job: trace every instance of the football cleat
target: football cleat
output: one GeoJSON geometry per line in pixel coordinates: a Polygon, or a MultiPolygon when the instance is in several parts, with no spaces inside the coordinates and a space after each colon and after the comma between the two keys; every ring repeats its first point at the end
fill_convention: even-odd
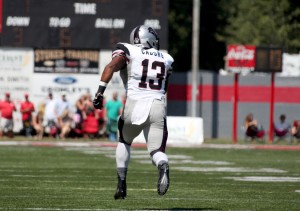
{"type": "Polygon", "coordinates": [[[164,195],[167,191],[169,187],[169,167],[168,163],[164,163],[158,166],[159,176],[158,180],[157,189],[159,195],[164,195]]]}
{"type": "Polygon", "coordinates": [[[116,192],[114,196],[115,200],[120,199],[125,199],[126,197],[126,193],[127,195],[126,191],[127,187],[126,184],[126,180],[121,180],[119,177],[118,179],[118,184],[116,192]]]}

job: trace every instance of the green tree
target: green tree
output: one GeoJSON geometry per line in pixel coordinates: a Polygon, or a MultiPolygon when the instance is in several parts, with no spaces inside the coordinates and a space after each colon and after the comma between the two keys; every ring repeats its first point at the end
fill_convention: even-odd
{"type": "MultiPolygon", "coordinates": [[[[175,71],[187,71],[191,69],[191,64],[192,60],[191,56],[192,50],[192,20],[193,0],[170,0],[170,6],[168,20],[169,18],[169,51],[175,60],[174,67],[175,71]]],[[[219,0],[201,0],[200,24],[199,22],[200,30],[200,47],[199,51],[200,69],[213,70],[218,70],[223,67],[223,58],[226,51],[224,43],[216,40],[215,34],[219,24],[224,22],[219,20],[217,14],[219,14],[218,7],[217,8],[219,0]]]]}
{"type": "Polygon", "coordinates": [[[299,19],[300,11],[299,7],[293,7],[298,4],[295,1],[283,0],[222,0],[220,4],[221,11],[219,17],[220,19],[225,20],[226,24],[220,27],[216,36],[219,41],[223,41],[227,44],[246,44],[259,45],[280,46],[284,47],[285,51],[293,53],[298,52],[300,48],[300,41],[299,37],[300,27],[299,19]]]}
{"type": "Polygon", "coordinates": [[[175,71],[188,71],[191,67],[191,49],[192,35],[191,37],[192,31],[192,1],[180,0],[170,0],[170,8],[168,17],[169,25],[169,35],[168,39],[169,41],[169,50],[170,54],[174,57],[175,62],[174,63],[174,67],[175,71]]]}

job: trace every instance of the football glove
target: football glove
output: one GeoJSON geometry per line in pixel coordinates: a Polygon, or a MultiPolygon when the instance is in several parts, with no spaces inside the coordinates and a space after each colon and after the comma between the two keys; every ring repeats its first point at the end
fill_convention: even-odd
{"type": "Polygon", "coordinates": [[[97,92],[93,101],[93,104],[95,109],[100,109],[100,111],[103,107],[103,94],[99,92],[97,92]]]}

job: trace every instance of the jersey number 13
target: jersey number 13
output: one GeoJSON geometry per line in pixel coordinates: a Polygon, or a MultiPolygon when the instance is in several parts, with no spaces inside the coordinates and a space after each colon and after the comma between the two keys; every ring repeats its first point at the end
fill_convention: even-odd
{"type": "MultiPolygon", "coordinates": [[[[160,68],[160,73],[157,73],[156,77],[157,79],[157,84],[155,84],[155,80],[151,79],[149,81],[149,85],[150,89],[156,90],[160,90],[162,87],[162,83],[164,79],[165,73],[165,65],[163,62],[155,61],[151,63],[151,70],[155,70],[158,68],[160,68]]],[[[146,59],[142,61],[142,64],[143,68],[141,80],[139,84],[139,87],[142,88],[147,88],[147,84],[146,80],[148,75],[149,63],[149,59],[146,59]]]]}

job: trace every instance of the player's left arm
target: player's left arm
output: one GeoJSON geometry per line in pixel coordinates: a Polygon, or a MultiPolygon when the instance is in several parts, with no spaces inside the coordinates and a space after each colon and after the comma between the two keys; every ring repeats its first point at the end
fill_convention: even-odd
{"type": "Polygon", "coordinates": [[[169,66],[167,70],[167,73],[165,85],[165,95],[167,93],[168,89],[169,82],[169,78],[172,73],[173,69],[172,65],[173,65],[174,60],[173,59],[169,66]]]}

